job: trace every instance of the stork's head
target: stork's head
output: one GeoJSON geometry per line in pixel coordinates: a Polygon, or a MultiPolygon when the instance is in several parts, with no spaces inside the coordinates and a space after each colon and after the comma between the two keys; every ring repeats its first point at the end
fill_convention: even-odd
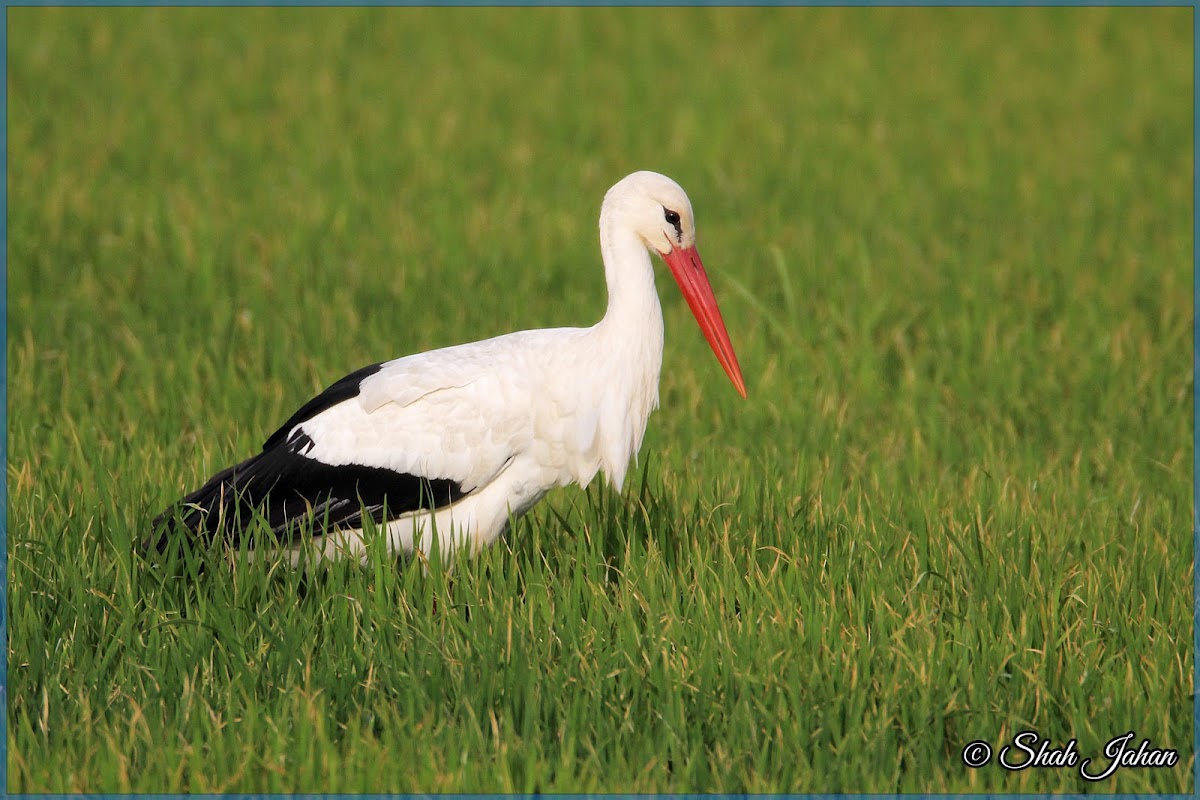
{"type": "Polygon", "coordinates": [[[639,171],[629,175],[613,186],[606,195],[605,206],[621,215],[640,237],[649,249],[665,257],[676,249],[694,247],[696,238],[692,208],[686,193],[675,181],[661,174],[649,171],[639,171]]]}
{"type": "Polygon", "coordinates": [[[628,175],[612,187],[606,195],[602,209],[602,220],[607,215],[618,217],[641,238],[648,249],[659,254],[671,270],[701,329],[722,366],[740,394],[746,396],[745,384],[714,295],[696,247],[695,223],[691,204],[684,190],[672,179],[652,171],[640,171],[628,175]]]}

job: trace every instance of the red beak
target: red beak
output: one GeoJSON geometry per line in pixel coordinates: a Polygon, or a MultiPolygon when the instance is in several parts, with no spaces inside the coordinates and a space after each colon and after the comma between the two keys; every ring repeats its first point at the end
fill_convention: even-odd
{"type": "Polygon", "coordinates": [[[741,371],[716,300],[696,247],[685,248],[677,247],[670,252],[661,255],[671,270],[701,329],[720,363],[741,396],[745,398],[747,394],[741,371]]]}

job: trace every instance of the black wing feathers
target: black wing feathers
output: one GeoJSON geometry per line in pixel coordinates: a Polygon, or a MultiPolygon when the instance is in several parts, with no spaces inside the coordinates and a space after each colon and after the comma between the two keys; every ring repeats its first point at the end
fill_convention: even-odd
{"type": "Polygon", "coordinates": [[[288,541],[299,526],[310,525],[317,536],[325,530],[362,528],[364,513],[378,525],[415,510],[430,510],[452,504],[466,495],[459,483],[448,479],[431,479],[378,467],[354,464],[333,466],[304,455],[314,446],[314,441],[300,429],[288,437],[288,433],[301,423],[333,405],[358,395],[361,380],[379,371],[381,364],[372,365],[346,376],[307,403],[267,440],[261,453],[215,474],[204,486],[180,499],[152,522],[154,534],[145,544],[146,549],[165,549],[169,532],[180,526],[209,543],[220,530],[231,545],[238,546],[243,528],[260,514],[271,529],[288,541]]]}
{"type": "Polygon", "coordinates": [[[300,525],[311,524],[315,535],[325,530],[362,528],[364,511],[377,525],[419,509],[430,510],[452,504],[466,495],[455,480],[427,479],[382,468],[359,465],[332,466],[302,455],[314,442],[301,431],[286,442],[214,475],[202,488],[186,496],[154,520],[153,527],[160,534],[153,546],[161,551],[166,545],[166,533],[180,524],[209,543],[220,529],[231,545],[239,545],[242,529],[258,515],[264,517],[269,527],[284,540],[292,538],[300,525]]]}

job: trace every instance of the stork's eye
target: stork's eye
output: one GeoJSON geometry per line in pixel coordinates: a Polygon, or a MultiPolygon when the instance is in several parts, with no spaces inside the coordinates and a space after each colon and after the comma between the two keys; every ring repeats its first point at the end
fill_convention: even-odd
{"type": "Polygon", "coordinates": [[[674,227],[676,234],[676,241],[682,243],[682,237],[681,218],[678,212],[664,207],[664,216],[667,222],[674,227]]]}

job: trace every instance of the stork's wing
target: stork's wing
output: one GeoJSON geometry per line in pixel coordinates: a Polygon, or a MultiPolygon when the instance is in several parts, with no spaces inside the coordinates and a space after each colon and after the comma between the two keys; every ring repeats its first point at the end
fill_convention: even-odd
{"type": "Polygon", "coordinates": [[[378,525],[414,510],[439,508],[456,502],[466,495],[455,481],[392,472],[382,468],[353,464],[333,466],[303,455],[314,443],[299,430],[291,438],[213,476],[204,486],[180,500],[153,522],[158,538],[146,544],[163,550],[167,541],[166,533],[179,524],[209,542],[220,532],[231,545],[238,546],[244,528],[258,516],[285,542],[307,527],[317,536],[326,530],[362,528],[365,514],[378,525]]]}
{"type": "Polygon", "coordinates": [[[492,368],[487,357],[469,349],[451,348],[364,368],[343,378],[307,403],[267,440],[261,453],[212,477],[204,486],[180,500],[153,522],[159,536],[146,545],[165,547],[165,533],[180,524],[208,541],[220,530],[230,543],[238,543],[243,527],[259,514],[285,540],[306,523],[314,530],[361,528],[366,514],[379,524],[416,510],[443,508],[491,482],[528,440],[530,431],[527,384],[505,385],[505,370],[492,368]]]}

